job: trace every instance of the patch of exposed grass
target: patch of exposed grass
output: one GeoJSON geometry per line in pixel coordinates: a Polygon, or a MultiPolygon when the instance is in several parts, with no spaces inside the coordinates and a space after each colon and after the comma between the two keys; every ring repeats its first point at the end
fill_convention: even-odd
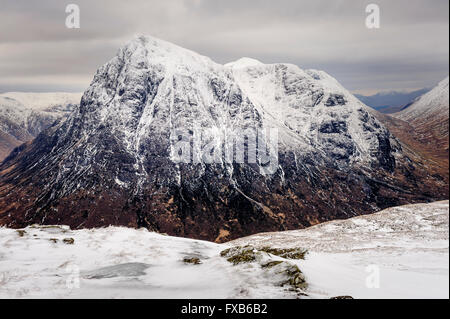
{"type": "Polygon", "coordinates": [[[183,262],[186,263],[191,264],[198,265],[202,263],[199,258],[195,257],[189,258],[187,257],[183,259],[183,262]]]}
{"type": "Polygon", "coordinates": [[[16,230],[17,234],[18,232],[19,237],[24,237],[24,236],[26,233],[26,231],[24,230],[16,230]]]}
{"type": "Polygon", "coordinates": [[[308,252],[306,249],[298,248],[281,249],[277,248],[268,247],[264,247],[260,249],[260,250],[273,255],[288,259],[305,259],[305,257],[308,252]]]}
{"type": "Polygon", "coordinates": [[[244,247],[233,247],[225,250],[221,252],[221,257],[226,257],[228,262],[232,263],[235,265],[242,263],[247,263],[251,262],[256,261],[256,257],[259,252],[252,247],[250,246],[246,246],[244,247]]]}
{"type": "Polygon", "coordinates": [[[65,244],[74,244],[75,240],[72,238],[64,238],[63,241],[65,244]]]}

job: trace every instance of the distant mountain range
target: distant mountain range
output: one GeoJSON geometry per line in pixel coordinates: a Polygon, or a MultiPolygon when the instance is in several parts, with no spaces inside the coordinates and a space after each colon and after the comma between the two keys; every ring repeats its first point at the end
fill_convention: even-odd
{"type": "Polygon", "coordinates": [[[375,94],[376,95],[367,96],[356,94],[354,95],[365,104],[382,113],[388,114],[398,112],[412,103],[415,99],[431,90],[428,88],[424,88],[422,89],[410,92],[403,92],[395,91],[383,93],[383,92],[375,94]]]}
{"type": "Polygon", "coordinates": [[[81,93],[36,93],[14,92],[0,94],[0,162],[16,147],[35,138],[41,131],[47,128],[57,120],[65,118],[79,102],[81,98],[81,93]]]}

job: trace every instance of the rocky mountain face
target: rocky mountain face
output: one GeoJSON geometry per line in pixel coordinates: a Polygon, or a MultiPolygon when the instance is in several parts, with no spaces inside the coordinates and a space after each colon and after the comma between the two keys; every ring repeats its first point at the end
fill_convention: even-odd
{"type": "Polygon", "coordinates": [[[57,120],[66,118],[80,100],[81,94],[73,93],[26,93],[13,92],[0,94],[0,161],[4,159],[14,148],[26,142],[30,141],[42,131],[50,126],[57,120]]]}
{"type": "Polygon", "coordinates": [[[35,223],[68,225],[74,228],[120,225],[146,228],[169,234],[221,242],[257,232],[296,229],[333,219],[346,218],[405,203],[447,198],[447,185],[438,178],[431,176],[425,167],[415,163],[404,153],[400,144],[363,104],[326,73],[314,70],[301,70],[297,66],[286,64],[267,65],[251,59],[244,59],[225,65],[216,64],[208,58],[166,42],[149,37],[138,37],[118,51],[117,56],[100,68],[75,110],[66,121],[54,124],[30,143],[17,148],[0,166],[0,224],[18,228],[35,223]],[[255,151],[251,135],[244,137],[245,132],[276,132],[276,139],[258,135],[258,142],[265,141],[266,148],[255,151]],[[238,150],[223,141],[241,139],[246,162],[238,161],[236,154],[229,159],[227,151],[238,150]]]}

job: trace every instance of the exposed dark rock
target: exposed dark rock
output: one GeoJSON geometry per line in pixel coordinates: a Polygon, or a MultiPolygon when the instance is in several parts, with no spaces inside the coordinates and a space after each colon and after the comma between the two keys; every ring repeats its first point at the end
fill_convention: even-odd
{"type": "Polygon", "coordinates": [[[331,94],[325,104],[327,107],[338,106],[338,105],[341,106],[345,105],[347,102],[344,97],[343,95],[337,94],[331,94]]]}

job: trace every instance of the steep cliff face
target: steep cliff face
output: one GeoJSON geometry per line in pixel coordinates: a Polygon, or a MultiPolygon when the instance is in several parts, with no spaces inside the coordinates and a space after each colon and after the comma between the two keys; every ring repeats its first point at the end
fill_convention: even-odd
{"type": "Polygon", "coordinates": [[[328,75],[322,71],[304,70],[289,64],[265,65],[255,60],[245,59],[223,66],[193,52],[150,37],[137,37],[119,51],[118,55],[98,70],[90,86],[83,95],[80,104],[65,122],[56,124],[41,134],[31,143],[15,150],[0,167],[0,223],[13,227],[21,227],[32,223],[67,224],[74,228],[120,225],[147,228],[174,235],[221,241],[263,231],[299,228],[331,219],[349,217],[408,202],[446,198],[446,186],[404,155],[399,144],[386,128],[367,111],[366,107],[328,75]],[[240,160],[239,150],[243,151],[244,162],[240,160]],[[243,143],[230,144],[229,140],[243,143]]]}

